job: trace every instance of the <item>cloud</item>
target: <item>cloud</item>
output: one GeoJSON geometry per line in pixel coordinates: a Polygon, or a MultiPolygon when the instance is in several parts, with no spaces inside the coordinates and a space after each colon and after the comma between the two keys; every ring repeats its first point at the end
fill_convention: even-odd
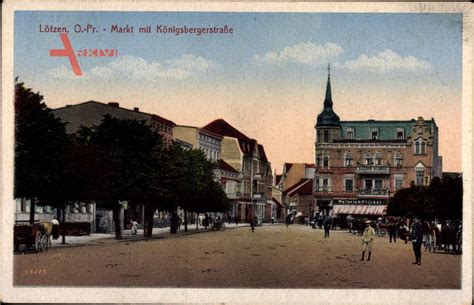
{"type": "Polygon", "coordinates": [[[73,79],[76,77],[73,73],[71,68],[69,68],[64,65],[60,65],[56,67],[47,71],[46,74],[50,77],[56,79],[73,79]]]}
{"type": "Polygon", "coordinates": [[[255,55],[254,61],[258,63],[277,64],[284,64],[290,62],[294,62],[307,65],[324,64],[343,53],[343,48],[335,43],[325,43],[324,45],[320,45],[309,42],[302,42],[291,47],[287,47],[278,53],[274,52],[268,52],[263,55],[255,55]]]}
{"type": "Polygon", "coordinates": [[[411,56],[402,57],[390,49],[387,49],[374,56],[370,57],[365,54],[361,54],[356,60],[347,61],[342,64],[336,64],[336,66],[355,71],[365,70],[382,73],[385,72],[401,70],[407,71],[430,70],[432,67],[430,63],[426,61],[417,59],[415,57],[411,56]]]}
{"type": "Polygon", "coordinates": [[[179,58],[166,61],[162,63],[158,61],[153,61],[149,62],[142,58],[129,55],[121,56],[104,66],[97,66],[87,71],[83,71],[84,76],[80,77],[75,77],[70,69],[63,65],[57,67],[48,71],[47,74],[51,77],[61,79],[83,78],[84,79],[105,79],[109,78],[142,81],[155,81],[160,79],[177,80],[182,80],[197,76],[208,72],[217,68],[217,64],[200,56],[185,54],[179,58]]]}

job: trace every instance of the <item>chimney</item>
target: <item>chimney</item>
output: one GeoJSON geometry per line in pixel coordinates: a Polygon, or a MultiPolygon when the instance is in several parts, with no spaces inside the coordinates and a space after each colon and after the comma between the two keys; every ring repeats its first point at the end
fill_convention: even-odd
{"type": "Polygon", "coordinates": [[[108,105],[112,107],[118,108],[119,107],[119,103],[115,102],[109,102],[108,105]]]}
{"type": "Polygon", "coordinates": [[[134,107],[133,109],[135,112],[139,112],[139,108],[138,107],[134,107]]]}

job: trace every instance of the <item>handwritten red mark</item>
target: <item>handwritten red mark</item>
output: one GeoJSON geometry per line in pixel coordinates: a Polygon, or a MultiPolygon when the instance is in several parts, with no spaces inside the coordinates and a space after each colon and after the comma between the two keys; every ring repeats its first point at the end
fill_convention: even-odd
{"type": "Polygon", "coordinates": [[[60,33],[60,37],[64,46],[64,49],[51,49],[50,52],[50,56],[63,57],[68,57],[74,74],[78,76],[82,76],[82,73],[71,43],[68,37],[67,33],[60,33]]]}

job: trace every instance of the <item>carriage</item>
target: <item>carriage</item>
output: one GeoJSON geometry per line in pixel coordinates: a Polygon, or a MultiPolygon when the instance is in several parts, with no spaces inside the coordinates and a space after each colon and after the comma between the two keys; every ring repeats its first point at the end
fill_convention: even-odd
{"type": "Polygon", "coordinates": [[[433,228],[431,236],[431,241],[427,241],[428,248],[425,243],[425,249],[433,250],[433,252],[439,251],[443,251],[446,253],[454,252],[452,253],[458,254],[462,252],[462,230],[460,226],[459,227],[447,225],[445,225],[440,228],[436,226],[433,228]]]}
{"type": "Polygon", "coordinates": [[[43,223],[36,223],[32,225],[14,225],[14,251],[20,251],[20,246],[24,245],[23,251],[33,249],[37,252],[47,251],[51,244],[50,237],[51,230],[43,223]]]}

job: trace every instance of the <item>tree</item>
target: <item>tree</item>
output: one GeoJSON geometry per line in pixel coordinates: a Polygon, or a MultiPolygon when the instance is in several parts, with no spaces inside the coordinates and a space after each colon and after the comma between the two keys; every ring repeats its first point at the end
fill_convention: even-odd
{"type": "Polygon", "coordinates": [[[431,219],[434,213],[432,204],[428,197],[427,187],[421,186],[412,185],[408,188],[402,189],[395,193],[394,197],[390,198],[387,211],[387,215],[406,217],[413,218],[413,216],[417,216],[423,219],[431,219]]]}
{"type": "Polygon", "coordinates": [[[87,143],[94,155],[89,157],[92,163],[91,169],[93,172],[90,183],[90,196],[95,199],[98,205],[113,211],[116,238],[121,239],[120,212],[122,207],[121,202],[139,200],[149,204],[156,196],[150,189],[150,179],[154,178],[156,170],[153,157],[162,145],[162,138],[157,134],[152,132],[145,122],[133,120],[122,120],[106,115],[100,124],[91,128],[83,127],[79,134],[83,143],[87,143]]]}
{"type": "Polygon", "coordinates": [[[15,166],[14,175],[15,179],[14,192],[15,198],[23,198],[30,199],[30,224],[34,223],[35,209],[35,204],[48,205],[59,208],[64,205],[64,198],[67,197],[68,187],[63,186],[65,166],[65,152],[69,141],[65,131],[65,124],[55,117],[43,101],[43,96],[25,87],[23,83],[15,83],[15,166]]]}
{"type": "Polygon", "coordinates": [[[390,198],[387,214],[395,216],[410,217],[417,216],[426,219],[438,219],[442,221],[449,219],[462,219],[462,177],[453,178],[446,175],[441,179],[437,177],[433,178],[429,186],[417,186],[413,184],[408,188],[402,189],[396,192],[394,197],[390,198]]]}
{"type": "Polygon", "coordinates": [[[225,193],[219,183],[214,180],[214,165],[211,161],[207,160],[204,154],[201,150],[186,150],[183,155],[183,166],[185,170],[178,192],[176,192],[176,196],[179,206],[184,209],[185,223],[185,229],[187,232],[187,211],[198,213],[197,215],[204,212],[214,212],[227,211],[230,207],[230,203],[225,193]]]}

